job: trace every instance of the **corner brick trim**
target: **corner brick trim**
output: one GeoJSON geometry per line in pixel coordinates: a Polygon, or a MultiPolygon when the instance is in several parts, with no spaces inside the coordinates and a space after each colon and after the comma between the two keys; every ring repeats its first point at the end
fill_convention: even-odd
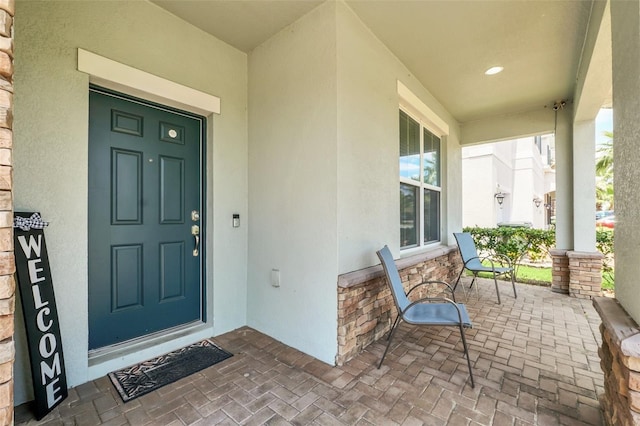
{"type": "Polygon", "coordinates": [[[13,81],[14,68],[13,63],[13,19],[15,8],[15,0],[0,0],[0,341],[0,425],[11,425],[15,422],[13,416],[14,394],[13,365],[15,357],[14,336],[15,283],[12,278],[15,268],[12,231],[13,203],[12,195],[13,183],[12,151],[13,139],[12,127],[13,121],[14,90],[13,81]]]}
{"type": "MultiPolygon", "coordinates": [[[[617,299],[602,297],[595,297],[592,302],[602,321],[606,329],[611,333],[612,341],[618,346],[622,347],[624,342],[635,337],[640,337],[640,329],[635,321],[626,311],[622,306],[617,299]]],[[[633,349],[633,347],[629,347],[622,353],[627,356],[632,356],[640,359],[640,348],[633,349]]]]}
{"type": "Polygon", "coordinates": [[[552,261],[552,278],[551,291],[556,293],[569,294],[570,273],[569,266],[569,260],[567,256],[567,250],[554,248],[549,251],[552,261]]]}
{"type": "Polygon", "coordinates": [[[604,258],[603,254],[599,252],[591,252],[571,251],[567,251],[566,253],[568,258],[571,259],[579,258],[580,259],[589,259],[600,260],[604,258]]]}
{"type": "Polygon", "coordinates": [[[582,298],[587,299],[602,296],[602,291],[601,287],[602,281],[602,262],[605,256],[599,252],[566,251],[569,265],[569,293],[571,297],[582,298]]]}
{"type": "MultiPolygon", "coordinates": [[[[336,357],[336,364],[341,365],[354,357],[370,344],[384,336],[397,316],[395,305],[381,266],[372,267],[339,276],[337,289],[338,305],[338,351],[336,357]]],[[[445,246],[437,249],[395,261],[404,286],[409,287],[430,280],[439,280],[453,282],[462,268],[462,262],[456,246],[450,247],[445,246]]],[[[423,297],[427,294],[416,291],[416,297],[423,297]]],[[[431,289],[435,293],[440,293],[442,288],[431,289]]]]}
{"type": "Polygon", "coordinates": [[[602,268],[603,254],[599,252],[586,252],[561,249],[550,249],[550,253],[553,265],[551,290],[554,292],[568,294],[572,297],[587,299],[602,296],[602,288],[601,290],[602,278],[601,274],[602,268]]]}
{"type": "MultiPolygon", "coordinates": [[[[338,287],[346,288],[360,285],[376,278],[384,277],[383,267],[379,264],[366,268],[339,275],[338,278],[338,287]]],[[[450,253],[458,251],[457,246],[442,246],[417,254],[402,258],[396,260],[396,264],[399,270],[412,267],[422,262],[435,259],[442,256],[449,255],[450,253]]]]}
{"type": "Polygon", "coordinates": [[[602,321],[600,328],[602,336],[602,345],[599,351],[604,378],[604,394],[599,397],[604,413],[606,425],[640,425],[640,359],[640,327],[628,314],[616,299],[601,297],[594,297],[592,302],[602,321]]]}
{"type": "Polygon", "coordinates": [[[564,249],[552,248],[554,249],[550,249],[549,252],[551,256],[557,256],[561,257],[565,256],[568,250],[564,249]]]}

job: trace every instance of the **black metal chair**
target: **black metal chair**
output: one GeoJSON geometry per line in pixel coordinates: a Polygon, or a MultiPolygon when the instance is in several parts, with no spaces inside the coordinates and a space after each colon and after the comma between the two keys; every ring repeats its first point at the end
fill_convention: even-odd
{"type": "Polygon", "coordinates": [[[401,320],[413,325],[440,326],[458,326],[461,334],[464,351],[468,366],[472,388],[475,388],[464,328],[471,328],[472,324],[464,304],[456,303],[452,287],[444,281],[429,281],[418,284],[405,293],[395,262],[388,247],[385,245],[377,254],[381,262],[398,311],[398,315],[389,333],[387,346],[378,366],[380,368],[389,349],[394,334],[401,320]],[[451,291],[453,300],[445,297],[425,297],[411,302],[408,296],[415,289],[427,284],[444,284],[444,288],[451,291]]]}
{"type": "Polygon", "coordinates": [[[479,257],[475,244],[470,233],[454,233],[460,252],[463,263],[463,266],[453,287],[454,291],[457,287],[464,271],[468,270],[473,273],[473,278],[469,288],[471,288],[476,281],[478,273],[483,272],[491,273],[493,277],[499,305],[501,302],[497,280],[498,276],[506,275],[510,277],[514,293],[514,297],[517,298],[515,283],[515,272],[510,260],[506,256],[502,255],[479,257]],[[483,260],[491,264],[489,265],[483,264],[483,260]]]}

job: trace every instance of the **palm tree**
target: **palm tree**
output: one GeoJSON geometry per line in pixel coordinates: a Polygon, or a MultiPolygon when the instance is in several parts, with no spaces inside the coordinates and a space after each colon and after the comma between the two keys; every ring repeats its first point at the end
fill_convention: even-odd
{"type": "Polygon", "coordinates": [[[613,208],[613,132],[609,131],[602,132],[609,139],[598,147],[597,151],[596,170],[596,199],[598,203],[607,202],[612,210],[613,208]]]}

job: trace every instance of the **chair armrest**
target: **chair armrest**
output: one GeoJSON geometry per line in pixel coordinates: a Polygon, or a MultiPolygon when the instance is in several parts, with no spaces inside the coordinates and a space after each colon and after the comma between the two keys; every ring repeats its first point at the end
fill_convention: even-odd
{"type": "Polygon", "coordinates": [[[408,290],[407,294],[406,292],[407,298],[411,292],[417,288],[424,285],[431,284],[444,284],[451,292],[453,296],[453,289],[451,285],[444,281],[436,280],[428,280],[430,281],[425,281],[421,283],[417,284],[408,290]]]}
{"type": "Polygon", "coordinates": [[[483,259],[478,256],[475,256],[470,258],[465,261],[464,262],[463,267],[466,267],[468,263],[475,259],[479,259],[481,262],[482,260],[483,259]]]}
{"type": "Polygon", "coordinates": [[[493,264],[497,263],[501,265],[502,266],[506,263],[509,269],[513,269],[511,261],[506,255],[500,254],[496,254],[496,255],[480,258],[480,261],[488,260],[491,264],[491,268],[495,270],[495,265],[493,264]]]}
{"type": "Polygon", "coordinates": [[[511,261],[506,255],[502,254],[498,254],[494,256],[501,259],[502,259],[506,262],[510,269],[511,267],[512,269],[512,263],[511,261]]]}

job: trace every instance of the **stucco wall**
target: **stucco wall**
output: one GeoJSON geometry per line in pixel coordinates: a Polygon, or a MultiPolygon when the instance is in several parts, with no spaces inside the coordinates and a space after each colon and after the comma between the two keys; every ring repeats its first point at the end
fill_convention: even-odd
{"type": "MultiPolygon", "coordinates": [[[[388,243],[399,256],[398,157],[398,79],[451,127],[450,134],[444,141],[443,158],[459,150],[457,124],[448,113],[410,73],[342,2],[327,2],[255,49],[249,57],[250,210],[248,324],[325,362],[333,363],[336,352],[336,283],[338,275],[377,264],[375,250],[388,243]],[[281,284],[279,289],[270,285],[271,269],[280,270],[281,284]]],[[[461,205],[450,209],[448,193],[460,189],[459,154],[454,168],[443,160],[442,239],[448,245],[451,232],[461,223],[461,205]]]]}
{"type": "Polygon", "coordinates": [[[640,246],[638,242],[640,238],[640,198],[640,168],[638,168],[640,129],[638,118],[640,111],[637,94],[640,93],[640,6],[639,2],[611,1],[611,10],[613,74],[613,96],[615,148],[614,154],[615,173],[614,177],[616,222],[615,244],[616,266],[616,298],[637,323],[640,323],[640,303],[638,278],[640,274],[640,246]]]}
{"type": "Polygon", "coordinates": [[[464,205],[464,226],[494,227],[501,222],[531,222],[534,228],[544,228],[544,204],[536,207],[533,201],[535,197],[543,198],[545,191],[545,179],[542,159],[532,137],[528,137],[507,141],[464,147],[463,195],[464,205]],[[507,195],[500,206],[495,198],[495,193],[499,190],[507,195]]]}
{"type": "Polygon", "coordinates": [[[397,82],[401,82],[442,120],[448,124],[450,133],[442,142],[442,239],[445,244],[451,243],[452,232],[459,230],[462,212],[460,203],[449,204],[452,198],[460,199],[449,194],[460,194],[461,176],[457,122],[413,76],[407,68],[383,45],[344,3],[338,2],[337,6],[338,148],[338,199],[339,273],[343,274],[379,263],[374,252],[387,243],[395,256],[399,257],[399,222],[398,118],[399,102],[397,82]]]}
{"type": "Polygon", "coordinates": [[[530,222],[534,228],[542,228],[544,225],[544,206],[536,207],[533,201],[534,197],[538,197],[542,198],[544,195],[544,177],[540,152],[536,146],[533,138],[522,138],[515,141],[515,156],[513,164],[514,170],[513,213],[511,219],[513,221],[530,222]]]}
{"type": "Polygon", "coordinates": [[[333,363],[337,344],[337,308],[336,285],[337,280],[336,115],[336,68],[335,3],[330,2],[322,5],[283,30],[253,51],[249,57],[249,155],[249,207],[248,325],[328,363],[333,363]],[[271,269],[280,270],[280,287],[271,286],[271,269]]]}
{"type": "Polygon", "coordinates": [[[480,120],[465,122],[460,125],[462,134],[461,141],[462,145],[470,145],[485,142],[504,140],[508,140],[520,137],[531,136],[538,134],[550,133],[554,131],[554,112],[549,108],[538,108],[531,111],[526,111],[493,116],[480,120]]]}
{"type": "MultiPolygon", "coordinates": [[[[211,336],[245,325],[246,297],[247,227],[231,228],[231,213],[240,213],[244,220],[247,212],[247,90],[246,55],[178,19],[148,2],[86,2],[66,1],[46,2],[24,1],[17,4],[16,36],[15,89],[17,94],[15,105],[15,209],[42,211],[44,219],[51,222],[46,234],[59,313],[69,386],[88,381],[87,344],[87,195],[88,75],[77,71],[76,50],[80,48],[221,98],[222,114],[213,118],[213,138],[207,141],[208,162],[206,179],[208,188],[209,248],[207,255],[209,320],[211,336]]],[[[29,378],[23,331],[17,330],[16,404],[28,399],[29,378]]],[[[166,352],[167,346],[156,350],[166,352]]]]}
{"type": "Polygon", "coordinates": [[[463,226],[476,227],[495,227],[499,207],[494,197],[496,190],[496,180],[494,166],[494,159],[493,155],[481,155],[463,159],[463,194],[462,198],[463,204],[463,226]]]}

